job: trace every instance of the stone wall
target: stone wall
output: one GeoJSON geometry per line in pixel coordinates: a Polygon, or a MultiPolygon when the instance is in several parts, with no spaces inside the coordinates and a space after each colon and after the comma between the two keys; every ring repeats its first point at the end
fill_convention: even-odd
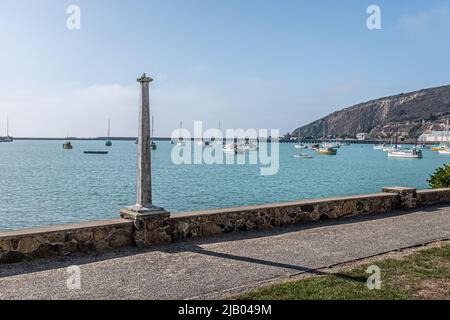
{"type": "Polygon", "coordinates": [[[0,233],[0,263],[11,263],[26,260],[64,255],[76,252],[100,251],[133,245],[133,236],[134,230],[132,222],[124,219],[110,220],[112,221],[96,222],[44,228],[27,229],[20,231],[4,232],[0,233]]]}
{"type": "Polygon", "coordinates": [[[171,215],[162,209],[154,214],[141,215],[125,210],[121,211],[122,219],[106,221],[6,232],[0,232],[0,263],[9,263],[40,258],[46,258],[78,252],[95,252],[134,245],[143,246],[225,234],[233,232],[270,229],[281,226],[294,225],[313,222],[326,219],[338,219],[342,217],[383,213],[395,210],[429,206],[450,203],[450,189],[426,190],[417,191],[413,188],[392,187],[383,189],[382,193],[356,196],[311,200],[266,205],[183,213],[171,215]]]}
{"type": "Polygon", "coordinates": [[[423,207],[450,203],[450,189],[432,189],[428,190],[421,190],[417,191],[417,203],[418,207],[423,207]]]}
{"type": "Polygon", "coordinates": [[[286,225],[293,225],[317,221],[323,219],[335,219],[355,215],[363,215],[388,212],[400,208],[400,203],[397,194],[380,193],[368,195],[304,201],[258,206],[185,213],[178,214],[171,217],[172,235],[174,241],[185,239],[204,237],[239,231],[263,230],[286,225]]]}

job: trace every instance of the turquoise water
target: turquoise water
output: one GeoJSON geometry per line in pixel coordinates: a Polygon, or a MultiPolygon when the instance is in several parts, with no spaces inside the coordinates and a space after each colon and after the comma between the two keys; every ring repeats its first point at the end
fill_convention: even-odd
{"type": "MultiPolygon", "coordinates": [[[[380,191],[381,187],[396,185],[426,188],[429,175],[438,167],[449,162],[450,157],[441,156],[434,152],[425,150],[423,160],[403,159],[388,159],[386,152],[372,150],[372,146],[360,145],[345,147],[339,150],[338,156],[315,156],[310,160],[302,160],[291,157],[298,152],[292,145],[280,144],[280,172],[274,176],[260,176],[260,166],[250,165],[174,165],[170,159],[172,145],[168,142],[159,142],[157,151],[153,152],[153,187],[155,204],[173,212],[230,207],[342,195],[360,194],[380,191]]],[[[74,141],[74,150],[62,150],[62,141],[16,141],[12,143],[0,143],[0,230],[7,230],[49,225],[116,218],[120,209],[135,202],[136,146],[133,142],[114,142],[109,155],[83,155],[83,150],[106,150],[102,141],[74,141]]]]}

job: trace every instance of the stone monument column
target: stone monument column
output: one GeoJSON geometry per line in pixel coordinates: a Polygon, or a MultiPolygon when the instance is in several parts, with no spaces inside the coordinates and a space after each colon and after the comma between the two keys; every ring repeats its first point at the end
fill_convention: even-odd
{"type": "Polygon", "coordinates": [[[137,80],[140,84],[140,99],[139,122],[137,181],[136,204],[120,211],[121,217],[126,219],[133,220],[135,225],[135,243],[139,246],[171,241],[170,224],[170,214],[162,208],[154,206],[152,200],[152,181],[151,158],[151,139],[150,116],[150,105],[149,86],[153,79],[144,75],[137,80]]]}

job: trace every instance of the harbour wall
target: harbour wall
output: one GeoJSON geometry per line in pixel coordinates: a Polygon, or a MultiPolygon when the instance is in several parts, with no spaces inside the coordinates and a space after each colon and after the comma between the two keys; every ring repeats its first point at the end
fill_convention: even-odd
{"type": "Polygon", "coordinates": [[[36,259],[67,255],[79,252],[85,253],[109,250],[130,246],[146,247],[157,244],[209,237],[228,233],[261,230],[270,230],[277,227],[313,223],[320,220],[337,219],[345,217],[387,213],[396,210],[404,210],[450,203],[450,189],[417,190],[413,188],[392,187],[383,189],[381,193],[343,197],[310,200],[226,209],[211,210],[173,214],[165,212],[158,214],[137,217],[129,214],[124,209],[121,213],[122,218],[113,220],[40,228],[27,229],[18,231],[0,232],[0,263],[11,263],[36,259]]]}

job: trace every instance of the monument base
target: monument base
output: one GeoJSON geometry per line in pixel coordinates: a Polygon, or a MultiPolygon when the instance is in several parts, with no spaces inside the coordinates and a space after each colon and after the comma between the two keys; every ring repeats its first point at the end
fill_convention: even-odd
{"type": "Polygon", "coordinates": [[[169,243],[172,242],[170,218],[170,213],[162,208],[151,206],[144,207],[142,206],[132,206],[120,211],[121,218],[133,221],[135,226],[134,239],[136,246],[141,247],[149,246],[153,244],[169,243]]]}

